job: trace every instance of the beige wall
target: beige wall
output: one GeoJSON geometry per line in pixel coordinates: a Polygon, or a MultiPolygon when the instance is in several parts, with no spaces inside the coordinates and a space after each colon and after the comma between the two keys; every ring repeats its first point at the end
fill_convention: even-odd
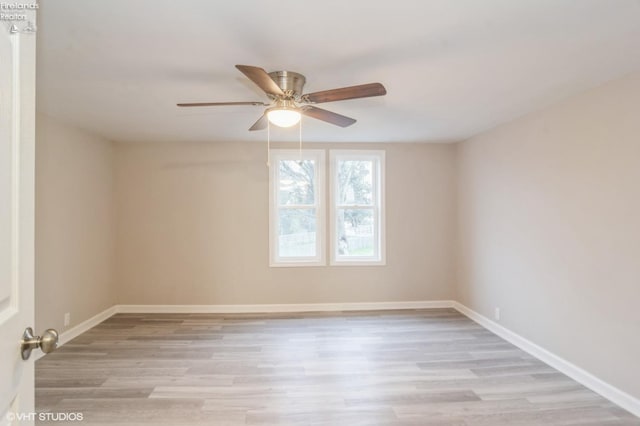
{"type": "Polygon", "coordinates": [[[71,313],[71,327],[114,305],[115,301],[115,286],[113,280],[115,240],[114,220],[113,173],[114,154],[112,143],[56,121],[38,113],[36,133],[36,325],[38,333],[49,326],[64,331],[63,319],[66,312],[71,313]]]}
{"type": "Polygon", "coordinates": [[[321,267],[269,268],[268,248],[268,174],[264,144],[251,143],[191,144],[118,144],[116,168],[118,221],[117,265],[118,301],[124,304],[256,304],[439,300],[452,298],[454,286],[454,245],[451,238],[455,225],[455,189],[454,146],[448,145],[412,144],[339,145],[309,144],[308,148],[365,148],[386,150],[387,244],[387,265],[371,267],[321,267]]]}
{"type": "Polygon", "coordinates": [[[471,139],[458,146],[460,239],[459,300],[484,315],[493,318],[494,307],[500,307],[504,326],[636,397],[640,398],[640,214],[640,73],[636,73],[471,139]]]}

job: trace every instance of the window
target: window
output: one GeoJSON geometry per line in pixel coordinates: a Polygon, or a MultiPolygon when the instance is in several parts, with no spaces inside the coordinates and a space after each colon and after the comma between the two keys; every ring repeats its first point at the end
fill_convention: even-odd
{"type": "MultiPolygon", "coordinates": [[[[327,209],[324,187],[325,183],[325,150],[272,150],[270,173],[270,266],[325,266],[325,213],[327,209]]],[[[384,222],[384,151],[370,150],[331,150],[330,187],[330,255],[332,265],[385,265],[384,222]]]]}
{"type": "Polygon", "coordinates": [[[273,150],[270,171],[270,266],[309,266],[325,264],[325,217],[324,213],[325,205],[324,186],[325,182],[324,165],[325,154],[323,150],[303,150],[302,154],[297,150],[273,150]]]}
{"type": "Polygon", "coordinates": [[[384,151],[364,150],[360,151],[342,150],[331,150],[331,183],[330,187],[331,205],[331,265],[357,264],[385,264],[384,229],[384,151]]]}

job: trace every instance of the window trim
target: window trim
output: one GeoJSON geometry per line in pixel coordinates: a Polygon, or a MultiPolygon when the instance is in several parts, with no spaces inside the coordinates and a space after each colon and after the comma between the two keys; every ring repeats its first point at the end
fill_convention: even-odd
{"type": "Polygon", "coordinates": [[[330,266],[382,266],[386,265],[386,239],[385,226],[386,222],[385,205],[385,150],[353,150],[331,149],[330,154],[330,188],[329,193],[330,225],[329,229],[330,235],[330,266]],[[369,257],[358,257],[346,258],[337,256],[338,246],[336,227],[336,218],[338,209],[345,208],[337,206],[338,183],[337,174],[339,170],[336,162],[343,159],[366,160],[374,160],[376,188],[373,196],[377,202],[371,207],[374,211],[374,221],[376,225],[378,251],[377,256],[369,257]]]}
{"type": "Polygon", "coordinates": [[[325,190],[326,178],[325,149],[302,149],[302,159],[316,161],[315,191],[316,227],[316,257],[289,257],[283,258],[278,255],[279,213],[280,208],[277,204],[279,171],[279,160],[300,160],[300,150],[292,149],[272,149],[270,154],[269,183],[269,267],[289,267],[326,266],[326,213],[326,194],[325,190]]]}

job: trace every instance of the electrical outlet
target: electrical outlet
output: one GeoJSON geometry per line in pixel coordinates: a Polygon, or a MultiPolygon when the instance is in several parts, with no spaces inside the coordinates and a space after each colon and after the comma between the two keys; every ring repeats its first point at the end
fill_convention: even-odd
{"type": "Polygon", "coordinates": [[[494,318],[496,321],[500,321],[501,314],[499,306],[494,309],[494,318]]]}
{"type": "Polygon", "coordinates": [[[70,325],[70,313],[65,313],[64,316],[64,326],[66,327],[70,325]]]}

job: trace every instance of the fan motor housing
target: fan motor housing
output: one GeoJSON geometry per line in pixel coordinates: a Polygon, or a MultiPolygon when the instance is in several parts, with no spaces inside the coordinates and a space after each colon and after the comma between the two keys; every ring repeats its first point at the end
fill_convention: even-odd
{"type": "Polygon", "coordinates": [[[269,75],[284,92],[289,97],[298,98],[303,92],[303,88],[306,81],[305,76],[299,73],[290,71],[277,71],[269,73],[269,75]]]}

